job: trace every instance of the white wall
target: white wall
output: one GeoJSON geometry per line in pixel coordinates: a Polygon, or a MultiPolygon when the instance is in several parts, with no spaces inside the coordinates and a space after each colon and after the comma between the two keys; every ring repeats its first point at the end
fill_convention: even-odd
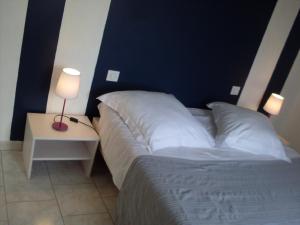
{"type": "Polygon", "coordinates": [[[278,133],[288,141],[290,142],[291,146],[295,149],[300,152],[300,53],[298,52],[297,58],[293,64],[292,68],[283,88],[281,93],[285,98],[284,104],[281,111],[279,115],[275,117],[272,117],[272,121],[275,128],[278,133]]]}
{"type": "Polygon", "coordinates": [[[10,133],[13,111],[15,95],[16,85],[18,74],[19,62],[21,50],[25,20],[27,8],[28,0],[1,0],[0,3],[0,142],[8,141],[10,137],[10,133]]]}
{"type": "Polygon", "coordinates": [[[55,59],[47,105],[47,113],[56,113],[60,112],[62,108],[63,100],[54,93],[58,78],[63,67],[72,67],[78,69],[81,73],[81,79],[79,95],[76,99],[67,101],[66,109],[66,113],[79,114],[85,114],[86,107],[90,91],[98,56],[110,4],[110,0],[88,0],[84,1],[80,0],[66,0],[62,23],[59,38],[55,59]]]}
{"type": "Polygon", "coordinates": [[[278,0],[267,28],[250,71],[244,87],[238,102],[238,105],[244,107],[252,109],[257,110],[264,93],[270,80],[276,65],[286,41],[295,19],[300,8],[300,0],[278,0]]]}

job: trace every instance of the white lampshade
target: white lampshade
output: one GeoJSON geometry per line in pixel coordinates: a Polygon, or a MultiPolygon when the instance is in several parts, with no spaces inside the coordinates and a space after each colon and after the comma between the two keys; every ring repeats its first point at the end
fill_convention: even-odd
{"type": "Polygon", "coordinates": [[[285,98],[277,94],[273,93],[272,93],[267,102],[263,108],[265,111],[272,115],[278,115],[281,109],[284,99],[285,98]]]}
{"type": "Polygon", "coordinates": [[[80,73],[78,70],[70,68],[64,68],[61,74],[60,75],[56,88],[56,91],[55,91],[57,95],[63,98],[68,99],[76,98],[78,94],[79,90],[80,82],[80,73]]]}

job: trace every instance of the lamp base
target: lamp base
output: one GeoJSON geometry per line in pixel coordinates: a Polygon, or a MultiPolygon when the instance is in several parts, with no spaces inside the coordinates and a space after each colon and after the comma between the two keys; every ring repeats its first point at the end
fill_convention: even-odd
{"type": "Polygon", "coordinates": [[[52,124],[52,128],[58,131],[67,131],[68,129],[68,125],[64,123],[60,122],[55,122],[52,124]]]}

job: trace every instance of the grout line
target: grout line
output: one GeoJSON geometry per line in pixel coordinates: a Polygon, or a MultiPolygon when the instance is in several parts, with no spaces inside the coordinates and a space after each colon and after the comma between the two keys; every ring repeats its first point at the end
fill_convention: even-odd
{"type": "Polygon", "coordinates": [[[13,201],[7,202],[7,204],[22,203],[28,203],[41,202],[52,201],[56,199],[54,198],[50,198],[52,199],[37,200],[27,200],[17,201],[13,201]]]}
{"type": "Polygon", "coordinates": [[[67,217],[81,216],[96,215],[101,215],[99,214],[104,215],[106,214],[110,216],[108,212],[95,212],[91,213],[87,213],[73,214],[69,214],[64,216],[67,217]]]}
{"type": "Polygon", "coordinates": [[[47,162],[44,162],[46,166],[46,170],[49,178],[52,189],[52,190],[54,193],[55,199],[60,213],[62,220],[63,225],[65,225],[64,217],[63,216],[58,200],[54,187],[50,174],[48,167],[48,166],[47,162]]]}
{"type": "Polygon", "coordinates": [[[20,149],[0,149],[0,152],[8,152],[12,151],[17,152],[22,152],[23,151],[21,147],[20,149]]]}
{"type": "Polygon", "coordinates": [[[3,160],[3,154],[2,152],[0,153],[1,157],[1,167],[3,187],[5,202],[6,214],[8,225],[10,224],[8,214],[8,205],[6,193],[5,177],[4,173],[3,160]]]}
{"type": "Polygon", "coordinates": [[[73,183],[53,183],[53,186],[62,186],[67,185],[65,186],[71,185],[69,186],[80,185],[93,185],[93,182],[88,182],[90,183],[84,182],[77,182],[79,183],[75,182],[73,183]]]}

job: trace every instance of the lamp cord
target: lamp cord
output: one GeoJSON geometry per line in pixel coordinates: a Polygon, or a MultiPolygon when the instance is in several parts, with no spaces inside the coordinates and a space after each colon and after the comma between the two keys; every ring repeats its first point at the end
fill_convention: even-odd
{"type": "MultiPolygon", "coordinates": [[[[83,122],[76,118],[67,116],[65,115],[64,115],[62,116],[69,119],[69,120],[75,123],[79,123],[84,125],[92,129],[98,134],[97,130],[92,126],[90,126],[90,125],[83,122]],[[73,121],[72,120],[73,118],[73,121]]],[[[56,115],[55,115],[53,120],[55,121],[53,122],[56,122],[56,118],[60,116],[61,116],[63,115],[58,115],[60,114],[56,115]]]]}

